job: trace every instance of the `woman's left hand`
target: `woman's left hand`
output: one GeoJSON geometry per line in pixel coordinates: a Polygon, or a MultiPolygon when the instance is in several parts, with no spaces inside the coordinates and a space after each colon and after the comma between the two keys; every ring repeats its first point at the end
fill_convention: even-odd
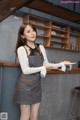
{"type": "Polygon", "coordinates": [[[77,63],[75,62],[65,61],[61,62],[65,65],[72,65],[77,63]]]}

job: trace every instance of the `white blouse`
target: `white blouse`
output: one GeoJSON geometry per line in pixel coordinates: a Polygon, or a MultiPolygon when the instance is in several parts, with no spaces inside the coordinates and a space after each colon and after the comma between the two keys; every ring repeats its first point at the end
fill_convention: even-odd
{"type": "MultiPolygon", "coordinates": [[[[22,74],[31,74],[35,73],[40,72],[41,77],[45,77],[47,73],[45,66],[45,64],[49,63],[48,60],[45,49],[43,45],[39,45],[41,51],[44,59],[43,66],[37,67],[31,67],[29,66],[29,62],[27,54],[24,47],[22,46],[17,49],[17,51],[18,57],[22,72],[24,73],[22,74]]],[[[55,63],[57,64],[51,63],[51,65],[53,68],[54,69],[58,69],[58,67],[61,67],[61,70],[64,71],[65,71],[66,68],[64,64],[62,63],[55,63]]]]}

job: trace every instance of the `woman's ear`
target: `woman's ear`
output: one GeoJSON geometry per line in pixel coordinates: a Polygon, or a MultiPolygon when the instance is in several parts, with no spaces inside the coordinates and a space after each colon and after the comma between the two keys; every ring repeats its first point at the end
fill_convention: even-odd
{"type": "Polygon", "coordinates": [[[26,44],[26,39],[24,35],[21,35],[20,38],[23,44],[26,44]]]}
{"type": "Polygon", "coordinates": [[[25,36],[23,35],[20,36],[22,37],[20,38],[25,39],[25,36]]]}

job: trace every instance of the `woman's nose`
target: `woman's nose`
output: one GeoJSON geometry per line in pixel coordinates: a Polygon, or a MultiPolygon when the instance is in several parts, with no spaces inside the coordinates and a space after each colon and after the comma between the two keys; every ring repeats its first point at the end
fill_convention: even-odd
{"type": "Polygon", "coordinates": [[[32,34],[35,34],[33,31],[32,34]]]}

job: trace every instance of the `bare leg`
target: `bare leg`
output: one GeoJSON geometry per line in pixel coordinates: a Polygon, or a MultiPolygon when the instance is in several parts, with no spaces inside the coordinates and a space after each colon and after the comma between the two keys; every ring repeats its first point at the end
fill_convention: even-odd
{"type": "Polygon", "coordinates": [[[38,120],[38,115],[40,104],[41,103],[38,103],[31,105],[31,113],[30,120],[38,120]]]}
{"type": "Polygon", "coordinates": [[[21,115],[20,120],[29,120],[30,118],[30,105],[20,105],[21,115]]]}

